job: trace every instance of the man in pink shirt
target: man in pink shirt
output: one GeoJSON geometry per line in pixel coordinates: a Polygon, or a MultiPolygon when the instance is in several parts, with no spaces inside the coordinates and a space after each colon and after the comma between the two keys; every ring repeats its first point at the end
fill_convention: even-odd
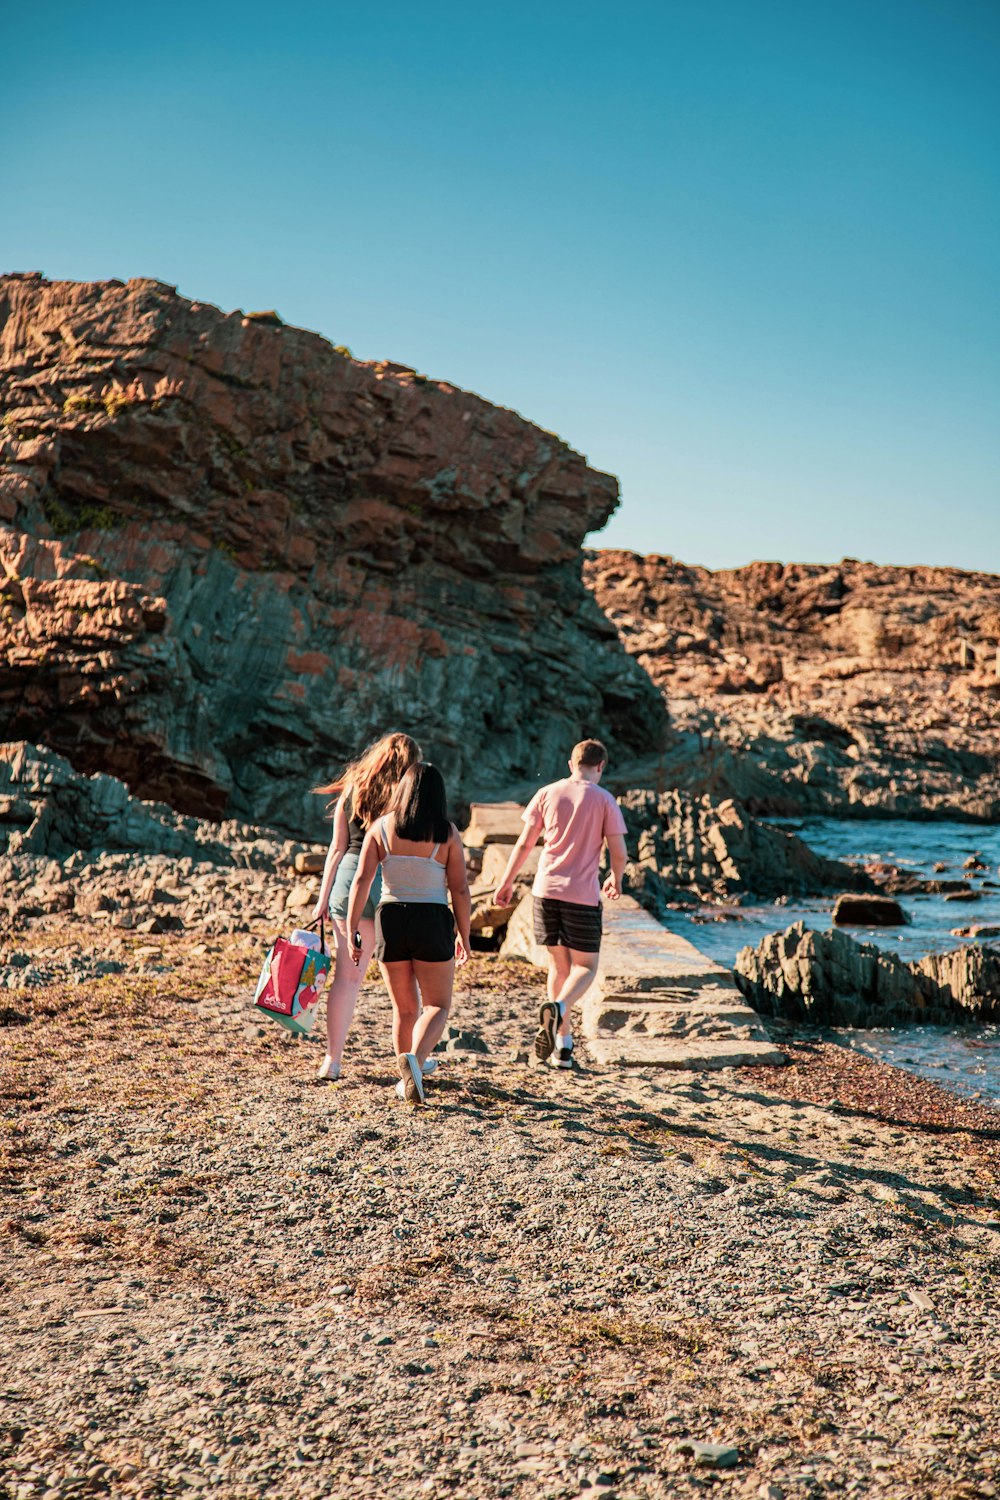
{"type": "Polygon", "coordinates": [[[542,832],[545,840],[533,886],[535,940],[548,950],[547,1000],[541,1006],[534,1046],[536,1055],[542,1062],[556,1053],[555,1064],[568,1069],[573,1065],[572,1006],[583,997],[596,975],[602,931],[601,889],[598,873],[603,844],[608,844],[611,870],[604,883],[603,895],[617,901],[627,857],[625,841],[626,825],[616,800],[598,784],[607,763],[607,752],[602,742],[587,739],[575,745],[569,763],[570,777],[539,789],[523,813],[524,830],[513,849],[494,899],[498,907],[511,904],[514,880],[542,832]]]}

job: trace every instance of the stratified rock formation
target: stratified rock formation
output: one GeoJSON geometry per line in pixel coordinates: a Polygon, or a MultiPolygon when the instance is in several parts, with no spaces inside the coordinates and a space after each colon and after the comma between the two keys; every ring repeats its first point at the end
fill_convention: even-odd
{"type": "Polygon", "coordinates": [[[813,932],[798,921],[783,932],[768,935],[756,948],[746,947],[737,954],[735,973],[742,991],[760,1013],[826,1025],[881,1027],[915,1022],[952,1023],[957,1019],[990,1021],[1000,1015],[1000,950],[969,947],[944,955],[931,955],[914,964],[905,964],[896,954],[856,941],[841,931],[813,932]]]}
{"type": "Polygon", "coordinates": [[[707,796],[697,797],[677,791],[663,793],[635,790],[619,798],[628,829],[628,842],[635,855],[629,869],[629,890],[655,914],[679,898],[702,902],[739,902],[748,897],[810,896],[845,888],[873,892],[875,883],[862,871],[816,854],[796,835],[752,818],[731,799],[715,805],[707,796]]]}
{"type": "Polygon", "coordinates": [[[273,870],[284,846],[260,829],[230,821],[218,824],[178,814],[166,805],[134,798],[122,782],[106,774],[78,774],[62,756],[27,743],[0,744],[0,854],[62,859],[76,851],[124,851],[207,861],[224,866],[273,870]]]}
{"type": "Polygon", "coordinates": [[[879,566],[848,559],[834,566],[764,563],[715,573],[665,557],[604,550],[587,554],[585,579],[624,643],[663,691],[675,726],[690,733],[661,766],[664,782],[739,799],[754,812],[994,819],[1000,816],[1000,577],[948,568],[879,566]]]}
{"type": "Polygon", "coordinates": [[[662,739],[665,719],[659,697],[580,583],[580,544],[617,506],[617,484],[552,436],[512,413],[399,365],[360,363],[313,333],[284,327],[275,315],[226,315],[157,282],[53,283],[29,274],[0,278],[0,738],[40,741],[64,754],[78,770],[114,773],[138,793],[192,814],[237,817],[298,832],[319,828],[319,805],[308,789],[379,732],[406,727],[442,765],[456,794],[559,771],[568,745],[585,733],[601,733],[620,755],[647,753],[662,739]]]}

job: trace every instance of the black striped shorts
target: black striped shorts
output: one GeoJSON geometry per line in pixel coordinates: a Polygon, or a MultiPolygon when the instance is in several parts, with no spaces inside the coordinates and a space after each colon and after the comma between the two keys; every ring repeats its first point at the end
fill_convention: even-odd
{"type": "Polygon", "coordinates": [[[602,932],[602,909],[600,905],[590,906],[547,897],[534,896],[533,901],[533,920],[535,941],[544,946],[565,946],[581,952],[596,952],[600,951],[602,932]]]}

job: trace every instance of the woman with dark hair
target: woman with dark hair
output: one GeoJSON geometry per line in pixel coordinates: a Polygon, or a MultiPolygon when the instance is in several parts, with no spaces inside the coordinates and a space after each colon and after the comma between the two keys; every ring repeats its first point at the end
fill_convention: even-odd
{"type": "Polygon", "coordinates": [[[367,831],[350,894],[347,922],[355,962],[359,964],[364,942],[358,924],[377,871],[381,869],[382,893],[375,917],[375,953],[394,1007],[393,1040],[401,1079],[396,1091],[410,1103],[424,1103],[423,1076],[433,1068],[431,1053],[443,1034],[451,1005],[456,961],[462,965],[469,956],[471,904],[463,848],[457,829],[448,819],[443,778],[435,766],[419,761],[403,774],[387,813],[367,831]],[[448,907],[449,891],[455,916],[448,907]]]}
{"type": "Polygon", "coordinates": [[[335,799],[332,835],[317,900],[310,919],[315,923],[328,914],[334,927],[336,947],[335,973],[326,1000],[327,1028],[327,1051],[318,1073],[319,1080],[330,1083],[340,1078],[344,1049],[359,991],[375,942],[374,914],[380,893],[375,889],[351,931],[360,930],[363,942],[359,951],[348,940],[347,914],[350,890],[367,830],[386,810],[404,771],[420,759],[420,748],[409,735],[393,731],[372,744],[357,759],[346,766],[337,779],[314,790],[335,799]]]}

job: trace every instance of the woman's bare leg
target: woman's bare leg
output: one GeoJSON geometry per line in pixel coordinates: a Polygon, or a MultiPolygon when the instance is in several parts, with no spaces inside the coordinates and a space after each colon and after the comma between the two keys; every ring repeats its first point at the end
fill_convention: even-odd
{"type": "Polygon", "coordinates": [[[335,963],[334,976],[327,994],[327,1057],[339,1066],[342,1061],[345,1043],[353,1019],[358,994],[374,949],[375,925],[372,919],[362,918],[359,927],[363,940],[359,964],[356,968],[351,958],[346,921],[342,919],[334,919],[335,941],[335,963]]]}
{"type": "Polygon", "coordinates": [[[396,1056],[413,1051],[414,1030],[420,1015],[421,996],[418,990],[414,964],[408,960],[379,964],[393,1007],[393,1049],[396,1056]]]}
{"type": "Polygon", "coordinates": [[[423,1009],[413,1029],[411,1046],[405,1050],[414,1052],[422,1067],[441,1039],[448,1021],[453,992],[455,961],[451,959],[446,962],[413,961],[412,965],[419,988],[423,1009]]]}

